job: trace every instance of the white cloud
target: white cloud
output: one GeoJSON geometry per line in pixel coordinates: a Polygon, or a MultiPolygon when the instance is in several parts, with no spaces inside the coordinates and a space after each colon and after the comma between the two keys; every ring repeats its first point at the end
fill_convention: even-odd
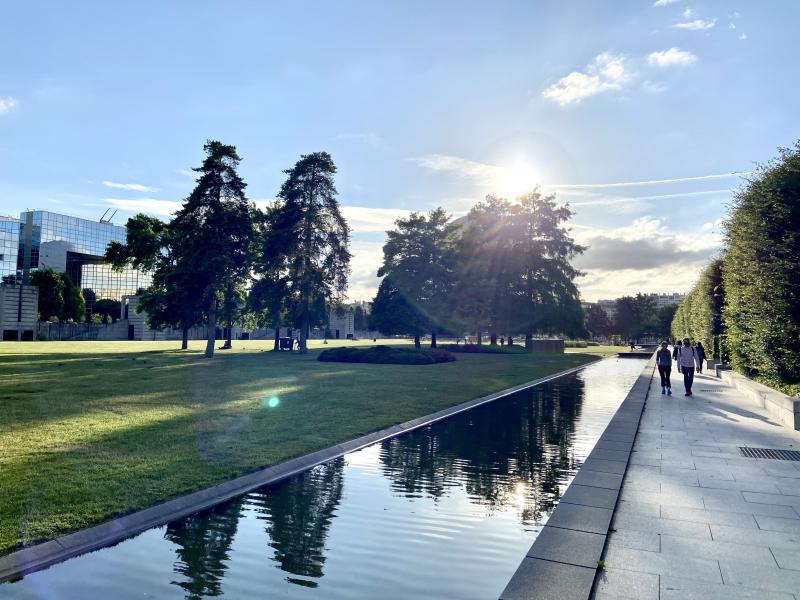
{"type": "Polygon", "coordinates": [[[383,255],[382,251],[383,241],[377,242],[355,240],[350,243],[350,249],[352,256],[350,264],[351,272],[348,282],[347,296],[352,300],[370,300],[375,296],[380,280],[376,274],[383,261],[383,255]]]}
{"type": "Polygon", "coordinates": [[[576,266],[586,271],[587,276],[578,281],[582,296],[586,299],[613,298],[637,292],[682,291],[690,287],[703,264],[721,248],[722,241],[718,232],[705,228],[693,231],[674,231],[668,228],[661,219],[646,216],[633,220],[629,225],[611,229],[583,227],[575,229],[574,234],[577,242],[589,246],[586,252],[575,260],[576,266]],[[691,247],[687,248],[685,242],[688,236],[691,241],[691,247]]]}
{"type": "Polygon", "coordinates": [[[169,217],[181,208],[182,203],[178,201],[163,200],[150,198],[130,199],[104,198],[103,201],[119,209],[135,213],[143,213],[169,217]]]}
{"type": "Polygon", "coordinates": [[[355,233],[366,232],[382,232],[394,228],[394,223],[397,219],[406,217],[410,214],[409,210],[390,208],[378,208],[351,206],[343,205],[341,208],[342,214],[349,224],[351,231],[355,233]]]}
{"type": "Polygon", "coordinates": [[[19,102],[14,98],[10,96],[4,98],[0,98],[0,115],[6,114],[11,112],[17,108],[19,102]]]}
{"type": "Polygon", "coordinates": [[[133,183],[118,183],[110,181],[102,181],[103,185],[110,188],[129,190],[134,191],[147,193],[152,192],[158,191],[158,188],[153,187],[141,184],[133,183]]]}
{"type": "Polygon", "coordinates": [[[730,30],[734,30],[736,29],[736,25],[733,23],[729,23],[729,28],[730,30]]]}
{"type": "Polygon", "coordinates": [[[604,183],[559,184],[547,184],[547,187],[568,189],[575,188],[597,188],[624,187],[675,183],[693,181],[721,179],[746,176],[752,174],[752,172],[733,172],[729,173],[686,177],[667,179],[637,181],[604,183]]]}
{"type": "Polygon", "coordinates": [[[713,19],[708,20],[704,19],[696,19],[694,20],[676,24],[671,27],[675,28],[696,31],[711,29],[715,26],[717,19],[713,19]]]}
{"type": "Polygon", "coordinates": [[[432,171],[445,172],[451,172],[461,177],[482,178],[488,179],[496,176],[500,168],[494,165],[486,164],[455,156],[438,154],[433,154],[409,159],[422,167],[432,171]]]}
{"type": "Polygon", "coordinates": [[[740,40],[746,40],[748,37],[746,33],[742,33],[739,37],[740,40]]]}
{"type": "Polygon", "coordinates": [[[641,86],[643,91],[649,94],[659,94],[665,92],[668,88],[666,84],[649,80],[645,80],[641,86]]]}
{"type": "Polygon", "coordinates": [[[653,52],[648,55],[648,63],[653,66],[662,67],[681,66],[685,66],[693,64],[697,61],[697,56],[691,52],[682,50],[676,47],[672,47],[667,50],[653,52]]]}
{"type": "Polygon", "coordinates": [[[192,178],[192,179],[196,179],[197,175],[198,174],[193,171],[188,169],[174,169],[174,172],[181,175],[192,178]]]}
{"type": "Polygon", "coordinates": [[[686,8],[683,13],[683,17],[686,19],[690,19],[696,15],[696,11],[690,8],[686,8]]]}
{"type": "Polygon", "coordinates": [[[656,0],[653,5],[655,7],[664,7],[677,2],[680,0],[656,0]]]}
{"type": "Polygon", "coordinates": [[[626,69],[624,56],[614,55],[608,52],[600,53],[588,66],[584,72],[574,71],[565,76],[542,92],[544,97],[557,103],[562,106],[573,103],[578,103],[587,98],[604,92],[621,90],[633,77],[626,69]]]}

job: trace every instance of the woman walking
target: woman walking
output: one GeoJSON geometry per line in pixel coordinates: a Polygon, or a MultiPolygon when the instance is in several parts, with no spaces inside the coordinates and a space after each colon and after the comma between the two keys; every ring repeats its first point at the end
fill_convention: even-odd
{"type": "Polygon", "coordinates": [[[683,345],[678,347],[678,367],[683,376],[685,389],[686,391],[685,396],[693,396],[691,391],[696,365],[699,365],[699,362],[696,349],[692,346],[689,338],[684,338],[683,345]]]}
{"type": "Polygon", "coordinates": [[[668,349],[668,345],[666,341],[662,341],[660,350],[656,353],[656,360],[659,373],[661,378],[662,394],[672,395],[670,378],[671,370],[672,357],[668,349]]]}
{"type": "Polygon", "coordinates": [[[698,359],[698,367],[697,371],[699,375],[703,372],[703,368],[704,362],[706,358],[706,353],[704,347],[699,339],[694,347],[696,351],[698,359]]]}

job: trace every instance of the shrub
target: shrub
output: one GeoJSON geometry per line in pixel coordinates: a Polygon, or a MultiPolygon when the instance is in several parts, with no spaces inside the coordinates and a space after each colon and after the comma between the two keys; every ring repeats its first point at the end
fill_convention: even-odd
{"type": "Polygon", "coordinates": [[[724,331],[722,320],[722,307],[724,296],[724,289],[722,275],[723,259],[718,258],[713,260],[703,271],[698,281],[676,311],[671,326],[672,336],[677,339],[689,338],[694,341],[702,341],[708,355],[717,358],[721,357],[720,341],[724,331]]]}
{"type": "Polygon", "coordinates": [[[383,364],[422,365],[456,361],[456,357],[444,349],[429,349],[421,350],[405,348],[398,348],[382,345],[367,348],[345,347],[328,349],[320,353],[317,360],[325,362],[337,362],[383,364]]]}
{"type": "Polygon", "coordinates": [[[726,343],[731,355],[731,366],[745,374],[785,383],[800,382],[800,253],[800,141],[792,148],[780,150],[780,158],[760,168],[755,177],[735,197],[730,218],[725,224],[727,248],[723,269],[726,294],[723,315],[727,331],[726,343]]]}
{"type": "Polygon", "coordinates": [[[449,352],[476,354],[516,354],[529,352],[522,345],[502,346],[487,344],[466,344],[462,345],[448,344],[441,347],[449,352]]]}
{"type": "Polygon", "coordinates": [[[579,340],[566,340],[564,343],[566,348],[586,348],[589,344],[585,341],[579,340]]]}

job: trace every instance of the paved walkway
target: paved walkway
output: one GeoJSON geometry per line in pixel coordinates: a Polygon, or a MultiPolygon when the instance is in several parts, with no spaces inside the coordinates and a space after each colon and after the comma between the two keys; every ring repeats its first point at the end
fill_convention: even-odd
{"type": "Polygon", "coordinates": [[[696,376],[693,397],[683,396],[682,378],[673,371],[674,396],[661,396],[657,371],[646,405],[613,521],[595,598],[682,599],[800,599],[800,462],[746,458],[740,455],[737,446],[800,450],[800,433],[776,424],[765,411],[710,374],[696,376]]]}

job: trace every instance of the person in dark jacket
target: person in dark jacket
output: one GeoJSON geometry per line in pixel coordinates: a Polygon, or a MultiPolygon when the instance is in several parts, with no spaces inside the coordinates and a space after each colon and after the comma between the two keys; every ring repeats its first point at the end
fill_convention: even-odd
{"type": "Polygon", "coordinates": [[[695,347],[698,358],[698,363],[697,374],[702,373],[703,369],[704,362],[706,358],[706,353],[701,341],[697,340],[695,347]]]}
{"type": "Polygon", "coordinates": [[[672,395],[670,378],[672,358],[667,346],[668,346],[667,342],[663,341],[656,355],[656,361],[661,379],[662,394],[672,395]]]}

